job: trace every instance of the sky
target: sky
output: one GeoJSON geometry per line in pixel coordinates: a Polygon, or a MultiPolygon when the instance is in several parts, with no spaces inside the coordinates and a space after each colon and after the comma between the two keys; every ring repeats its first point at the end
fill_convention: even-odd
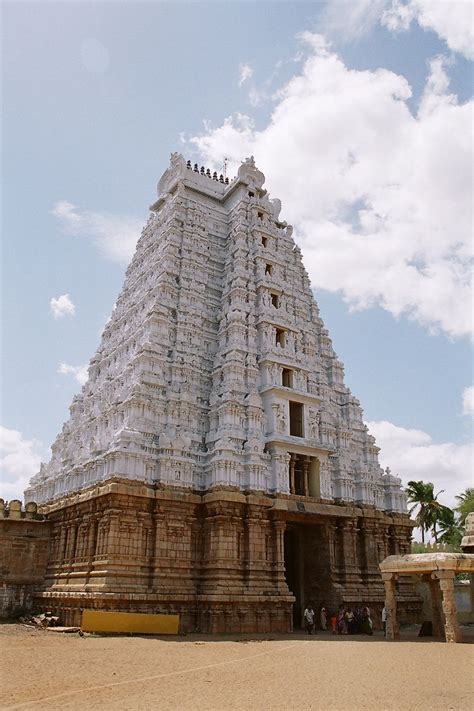
{"type": "Polygon", "coordinates": [[[124,273],[172,150],[218,170],[227,156],[231,175],[245,158],[253,153],[272,196],[283,200],[282,218],[293,225],[322,315],[346,372],[346,383],[361,401],[366,422],[381,448],[380,461],[403,479],[433,481],[443,503],[453,505],[456,495],[472,484],[474,391],[472,372],[472,98],[473,20],[471,3],[442,0],[355,0],[351,2],[5,2],[1,5],[2,177],[2,322],[0,496],[20,499],[28,480],[49,457],[49,447],[67,418],[70,402],[87,378],[87,368],[122,285],[124,273]]]}

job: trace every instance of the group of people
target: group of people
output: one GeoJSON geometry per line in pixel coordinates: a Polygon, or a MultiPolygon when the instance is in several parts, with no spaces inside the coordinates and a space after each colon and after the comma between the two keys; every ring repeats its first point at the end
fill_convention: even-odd
{"type": "MultiPolygon", "coordinates": [[[[327,631],[329,626],[333,634],[373,634],[373,624],[370,610],[368,606],[360,606],[353,608],[345,606],[341,604],[337,612],[329,613],[323,605],[320,610],[320,626],[323,631],[327,631]]],[[[308,605],[304,611],[304,620],[307,634],[313,634],[315,629],[315,621],[316,615],[311,605],[308,605]]]]}

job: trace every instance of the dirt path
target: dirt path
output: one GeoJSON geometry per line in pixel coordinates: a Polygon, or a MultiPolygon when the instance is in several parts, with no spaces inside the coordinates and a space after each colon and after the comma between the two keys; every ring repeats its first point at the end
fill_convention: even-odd
{"type": "Polygon", "coordinates": [[[161,711],[270,709],[337,709],[341,710],[382,709],[471,709],[474,690],[473,674],[474,644],[450,645],[440,642],[411,640],[388,643],[381,637],[332,638],[322,634],[309,638],[294,636],[249,641],[217,638],[82,637],[29,630],[4,624],[0,629],[0,675],[2,682],[0,709],[112,709],[116,710],[157,709],[161,711]]]}

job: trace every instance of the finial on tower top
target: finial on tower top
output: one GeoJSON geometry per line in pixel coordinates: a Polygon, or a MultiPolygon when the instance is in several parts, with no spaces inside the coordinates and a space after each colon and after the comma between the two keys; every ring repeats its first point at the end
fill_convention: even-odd
{"type": "Polygon", "coordinates": [[[177,152],[173,152],[170,157],[170,164],[161,177],[158,183],[157,189],[158,197],[166,195],[175,182],[186,173],[187,165],[183,156],[177,152]]]}
{"type": "Polygon", "coordinates": [[[265,181],[265,176],[256,166],[254,156],[249,157],[241,165],[238,170],[238,178],[242,181],[255,188],[260,189],[263,185],[265,181]]]}

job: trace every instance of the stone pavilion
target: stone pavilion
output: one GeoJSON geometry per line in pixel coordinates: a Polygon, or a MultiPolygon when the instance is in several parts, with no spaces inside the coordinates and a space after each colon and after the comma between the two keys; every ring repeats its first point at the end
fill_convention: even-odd
{"type": "Polygon", "coordinates": [[[446,642],[453,643],[462,641],[462,635],[457,616],[457,611],[454,590],[454,583],[456,575],[460,573],[467,573],[472,576],[474,572],[474,555],[466,553],[444,553],[438,552],[425,554],[392,555],[380,563],[380,567],[385,586],[386,596],[387,623],[386,634],[387,639],[392,640],[399,638],[399,626],[397,618],[397,597],[396,590],[403,576],[419,576],[424,583],[429,585],[431,601],[432,632],[435,637],[444,637],[446,642]]]}
{"type": "MultiPolygon", "coordinates": [[[[90,366],[88,381],[72,402],[69,418],[52,447],[52,458],[31,481],[25,501],[36,501],[53,526],[45,583],[36,596],[36,605],[59,611],[66,623],[75,623],[84,608],[180,613],[182,630],[207,632],[288,631],[299,625],[306,601],[333,609],[340,604],[368,604],[376,610],[383,606],[384,588],[378,565],[387,555],[409,553],[412,527],[399,479],[379,466],[377,445],[364,424],[360,404],[344,383],[344,371],[322,321],[290,226],[280,217],[281,201],[270,198],[253,158],[244,161],[233,181],[192,164],[176,152],[158,184],[158,193],[126,274],[124,285],[90,366]]],[[[408,580],[398,591],[398,610],[409,619],[420,609],[420,602],[408,580]]]]}

